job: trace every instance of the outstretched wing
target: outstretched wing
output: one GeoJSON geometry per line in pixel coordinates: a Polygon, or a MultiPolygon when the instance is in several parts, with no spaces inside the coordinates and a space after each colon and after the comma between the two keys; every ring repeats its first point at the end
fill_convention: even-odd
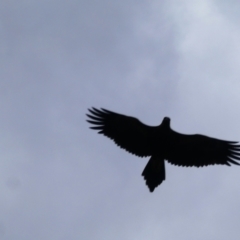
{"type": "Polygon", "coordinates": [[[181,134],[171,130],[169,138],[169,147],[167,156],[167,160],[171,163],[175,165],[184,166],[194,166],[198,167],[217,164],[228,165],[230,166],[230,163],[240,165],[237,161],[240,161],[240,145],[237,145],[237,142],[226,141],[208,137],[206,136],[195,134],[197,135],[189,135],[181,134]]]}
{"type": "Polygon", "coordinates": [[[98,134],[99,133],[104,135],[108,137],[114,141],[117,145],[131,153],[141,157],[145,156],[149,156],[152,154],[153,138],[155,131],[155,127],[151,127],[141,123],[138,119],[131,117],[123,115],[110,111],[103,109],[99,110],[95,108],[91,108],[93,109],[88,109],[91,114],[86,114],[89,118],[88,122],[94,125],[91,129],[99,130],[98,134]]]}

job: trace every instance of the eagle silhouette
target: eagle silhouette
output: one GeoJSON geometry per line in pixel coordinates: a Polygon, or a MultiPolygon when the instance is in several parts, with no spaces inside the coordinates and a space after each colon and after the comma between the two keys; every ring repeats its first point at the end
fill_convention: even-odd
{"type": "Polygon", "coordinates": [[[164,160],[167,160],[169,163],[180,166],[190,167],[194,166],[199,167],[216,164],[227,165],[233,164],[240,165],[237,161],[240,161],[240,145],[236,144],[239,142],[221,140],[198,134],[190,135],[182,134],[175,131],[170,128],[170,117],[164,117],[161,124],[158,126],[147,126],[134,117],[127,116],[110,111],[102,108],[101,109],[91,108],[93,109],[88,109],[90,114],[86,114],[89,118],[87,121],[95,126],[89,127],[99,131],[98,133],[105,135],[111,139],[120,147],[135,155],[142,157],[152,156],[151,157],[143,171],[142,174],[151,193],[152,191],[165,180],[165,171],[164,160]]]}

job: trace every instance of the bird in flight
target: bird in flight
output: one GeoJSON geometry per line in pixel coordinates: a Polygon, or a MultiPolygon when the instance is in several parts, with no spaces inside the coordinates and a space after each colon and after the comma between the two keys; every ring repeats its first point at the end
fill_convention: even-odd
{"type": "Polygon", "coordinates": [[[98,130],[98,133],[102,134],[111,139],[120,147],[131,153],[141,157],[151,156],[142,174],[151,193],[153,190],[165,180],[165,160],[172,164],[180,166],[191,167],[193,166],[198,167],[217,164],[230,166],[232,164],[240,165],[238,161],[240,160],[240,145],[236,144],[239,142],[221,140],[198,134],[190,135],[182,134],[175,131],[170,128],[170,118],[164,117],[161,124],[157,126],[149,126],[142,123],[136,118],[116,113],[102,108],[100,109],[92,108],[87,115],[89,123],[93,124],[92,129],[98,130]]]}

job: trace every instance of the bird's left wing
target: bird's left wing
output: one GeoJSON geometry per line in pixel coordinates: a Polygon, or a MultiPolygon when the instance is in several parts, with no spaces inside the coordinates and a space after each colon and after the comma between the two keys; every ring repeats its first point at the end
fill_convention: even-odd
{"type": "Polygon", "coordinates": [[[108,137],[114,141],[117,145],[131,153],[141,157],[146,156],[151,156],[152,152],[153,141],[155,132],[155,127],[151,127],[141,123],[138,119],[120,114],[110,111],[101,108],[101,110],[94,108],[88,109],[91,114],[86,114],[89,118],[88,122],[94,125],[91,129],[99,130],[98,134],[99,133],[104,135],[108,137]]]}
{"type": "Polygon", "coordinates": [[[167,160],[171,163],[175,165],[184,166],[194,166],[198,167],[217,164],[227,165],[234,164],[240,165],[237,161],[240,161],[240,145],[237,145],[237,142],[226,141],[213,138],[202,135],[197,134],[193,135],[187,135],[175,132],[176,131],[171,130],[168,141],[167,160]]]}

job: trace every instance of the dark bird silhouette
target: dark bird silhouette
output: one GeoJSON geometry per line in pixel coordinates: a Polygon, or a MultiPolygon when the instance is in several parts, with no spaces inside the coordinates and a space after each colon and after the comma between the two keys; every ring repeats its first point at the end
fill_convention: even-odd
{"type": "Polygon", "coordinates": [[[176,165],[190,167],[192,166],[199,167],[216,164],[227,165],[233,164],[240,165],[237,161],[240,161],[240,145],[237,145],[238,142],[221,140],[198,134],[190,135],[181,134],[175,131],[170,128],[170,118],[165,117],[159,126],[147,126],[134,117],[127,116],[103,109],[92,108],[87,115],[89,117],[88,122],[95,125],[89,128],[100,131],[98,133],[105,135],[111,139],[120,147],[140,157],[144,157],[151,156],[151,157],[143,171],[142,174],[151,193],[152,191],[165,180],[165,171],[164,160],[166,160],[170,163],[176,165]]]}

